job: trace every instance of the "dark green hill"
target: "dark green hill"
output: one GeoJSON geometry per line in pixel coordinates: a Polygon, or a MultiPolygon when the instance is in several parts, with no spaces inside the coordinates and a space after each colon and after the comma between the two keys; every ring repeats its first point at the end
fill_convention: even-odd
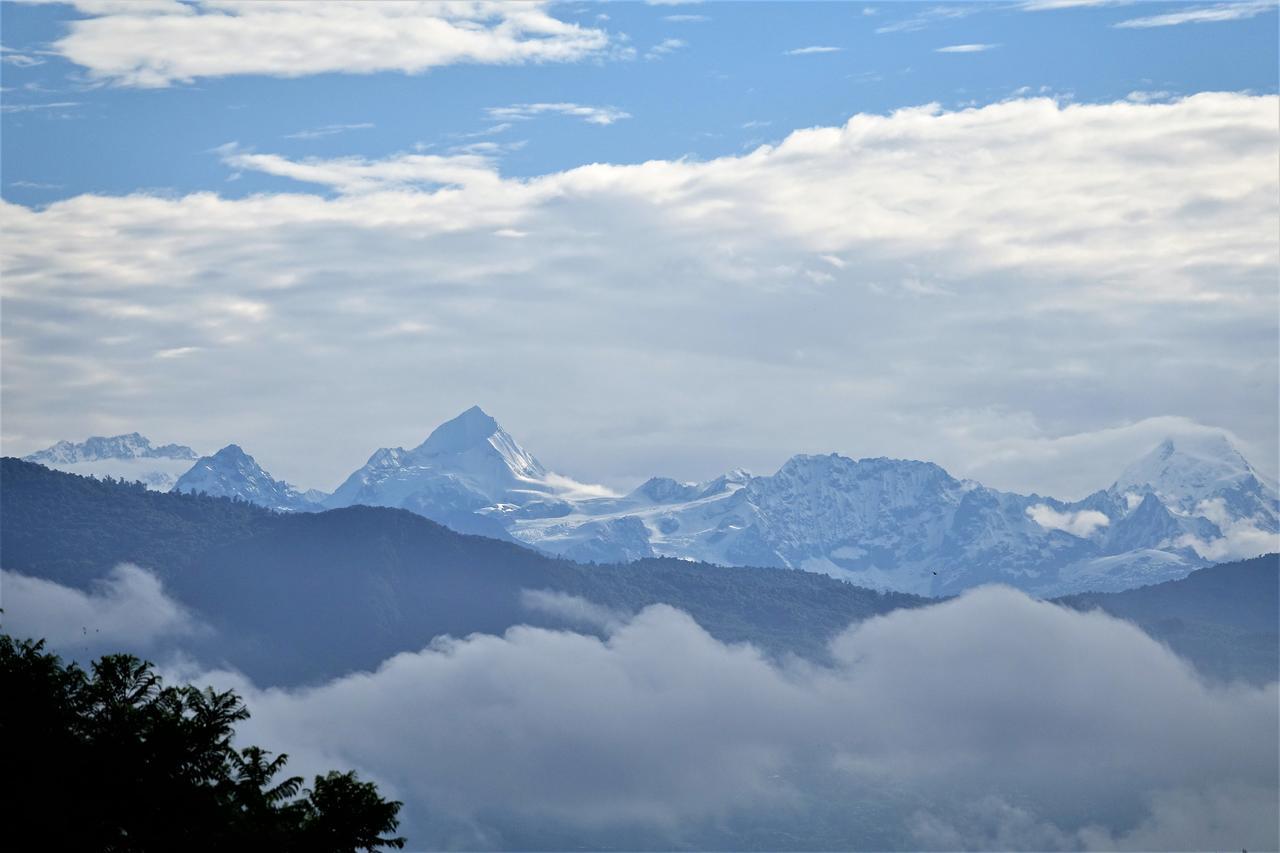
{"type": "Polygon", "coordinates": [[[1241,679],[1256,683],[1275,681],[1280,673],[1280,553],[1201,569],[1183,579],[1116,593],[1088,593],[1057,599],[1058,603],[1080,610],[1099,608],[1117,617],[1132,621],[1207,673],[1224,680],[1241,679]]]}
{"type": "Polygon", "coordinates": [[[857,619],[928,601],[914,596],[873,592],[821,575],[787,570],[727,568],[672,559],[647,560],[619,566],[582,565],[545,556],[511,543],[457,533],[405,510],[357,507],[312,514],[280,514],[223,499],[149,492],[134,484],[99,482],[6,457],[0,464],[0,565],[9,570],[85,589],[119,562],[132,562],[158,573],[172,593],[217,629],[217,643],[201,651],[268,683],[295,684],[374,666],[395,652],[419,648],[442,633],[500,632],[517,623],[557,624],[553,617],[528,611],[521,603],[522,590],[556,590],[628,613],[658,602],[680,607],[724,642],[750,641],[771,652],[822,658],[828,638],[857,619]]]}
{"type": "MultiPolygon", "coordinates": [[[[517,623],[561,625],[556,617],[528,610],[521,601],[522,590],[551,590],[577,596],[623,613],[664,602],[686,611],[719,640],[751,642],[769,652],[824,659],[829,638],[858,619],[930,602],[914,596],[870,591],[818,574],[780,569],[728,568],[674,559],[651,559],[623,565],[585,565],[548,557],[512,543],[459,533],[404,510],[360,506],[320,513],[281,514],[221,498],[151,492],[136,484],[95,481],[7,457],[0,462],[0,567],[83,589],[124,561],[155,571],[171,593],[218,630],[196,653],[207,662],[230,664],[264,683],[297,684],[373,667],[398,651],[420,648],[439,634],[498,633],[517,623]]],[[[1100,608],[1139,625],[1213,677],[1263,682],[1277,679],[1278,556],[1201,569],[1186,579],[1119,593],[1074,595],[1058,602],[1077,609],[1100,608]]]]}

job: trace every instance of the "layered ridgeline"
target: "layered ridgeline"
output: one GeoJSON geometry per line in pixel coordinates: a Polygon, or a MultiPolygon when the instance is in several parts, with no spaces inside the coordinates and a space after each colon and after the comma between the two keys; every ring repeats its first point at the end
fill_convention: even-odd
{"type": "Polygon", "coordinates": [[[381,448],[330,495],[307,493],[273,479],[234,445],[202,461],[176,488],[243,499],[276,509],[307,510],[364,505],[403,508],[461,531],[514,540],[577,561],[618,562],[666,556],[726,565],[795,568],[828,574],[866,587],[942,596],[989,582],[1004,582],[1044,597],[1089,590],[1121,590],[1181,577],[1198,567],[1230,557],[1275,550],[1280,514],[1276,485],[1253,468],[1224,436],[1169,439],[1129,466],[1110,487],[1076,502],[1005,492],[955,478],[933,463],[880,458],[855,460],[837,455],[792,457],[774,474],[756,477],[739,469],[700,484],[655,477],[622,497],[550,472],[484,411],[475,406],[441,426],[416,448],[381,448]]]}
{"type": "MultiPolygon", "coordinates": [[[[38,620],[45,611],[33,596],[75,605],[74,589],[97,600],[70,629],[92,641],[98,620],[119,622],[129,601],[117,567],[128,562],[155,574],[190,617],[178,621],[156,652],[181,651],[209,665],[231,665],[264,684],[296,684],[328,679],[352,670],[372,669],[397,652],[419,649],[441,634],[500,633],[519,623],[600,631],[652,604],[667,603],[688,613],[711,634],[724,642],[749,642],[770,653],[825,661],[829,639],[855,621],[932,601],[900,593],[879,593],[810,572],[724,567],[678,559],[648,559],[621,565],[585,566],[487,537],[463,535],[406,510],[359,506],[314,513],[278,513],[248,503],[196,494],[161,493],[136,486],[64,474],[14,459],[0,461],[0,516],[4,520],[0,559],[6,574],[6,620],[38,620]]],[[[1062,602],[1080,609],[1100,608],[1132,621],[1194,663],[1209,678],[1269,683],[1277,675],[1277,557],[1273,556],[1199,570],[1186,579],[1121,593],[1091,593],[1062,602]]],[[[175,612],[134,579],[133,591],[145,593],[148,618],[175,612]]]]}
{"type": "MultiPolygon", "coordinates": [[[[249,503],[195,493],[163,493],[125,484],[69,475],[8,457],[0,463],[1,568],[9,572],[104,596],[107,606],[92,609],[109,615],[120,608],[114,574],[122,562],[153,572],[202,627],[179,636],[183,650],[213,666],[225,662],[263,683],[292,684],[331,678],[351,670],[372,669],[397,652],[420,649],[438,635],[499,634],[518,623],[591,630],[653,604],[666,603],[686,611],[722,642],[750,642],[767,651],[822,659],[829,639],[854,621],[929,600],[859,588],[823,575],[782,570],[728,568],[666,558],[613,566],[585,566],[483,536],[464,535],[403,509],[358,506],[315,513],[279,513],[249,503]]],[[[21,602],[22,583],[5,588],[9,621],[38,610],[21,602]]],[[[73,597],[57,588],[48,592],[61,602],[73,597]]],[[[170,612],[149,599],[149,611],[170,612]]]]}
{"type": "Polygon", "coordinates": [[[91,437],[83,442],[60,441],[44,450],[28,455],[25,459],[54,469],[97,478],[109,477],[134,482],[143,482],[149,489],[168,490],[174,486],[180,476],[191,468],[198,455],[188,446],[170,444],[156,447],[146,438],[135,432],[111,437],[91,437]]]}

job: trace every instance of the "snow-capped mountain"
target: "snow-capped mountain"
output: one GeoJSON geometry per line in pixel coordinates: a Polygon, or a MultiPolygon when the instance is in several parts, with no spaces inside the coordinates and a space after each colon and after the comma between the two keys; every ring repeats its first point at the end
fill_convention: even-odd
{"type": "Polygon", "coordinates": [[[599,489],[552,474],[521,446],[486,413],[476,405],[435,429],[424,442],[412,449],[380,448],[332,494],[325,505],[333,508],[359,504],[405,508],[430,517],[467,513],[493,508],[517,508],[536,505],[551,513],[569,509],[568,500],[601,493],[599,489]]]}
{"type": "Polygon", "coordinates": [[[1211,434],[1191,438],[1167,439],[1149,453],[1126,468],[1109,491],[1115,495],[1125,497],[1131,504],[1148,494],[1154,494],[1173,512],[1184,515],[1197,514],[1212,518],[1217,509],[1208,506],[1220,500],[1231,516],[1270,519],[1273,530],[1278,510],[1276,484],[1256,470],[1222,434],[1211,434]]]}
{"type": "Polygon", "coordinates": [[[202,492],[212,496],[238,498],[279,511],[316,511],[322,508],[310,495],[285,482],[274,479],[237,445],[230,444],[211,456],[202,457],[179,479],[172,489],[176,492],[202,492]]]}
{"type": "Polygon", "coordinates": [[[837,455],[792,457],[773,475],[755,476],[739,470],[700,484],[654,477],[626,496],[594,495],[591,488],[550,472],[483,411],[475,407],[439,428],[417,449],[380,449],[334,493],[327,506],[363,503],[407,508],[455,527],[462,518],[483,517],[528,546],[574,559],[604,562],[671,555],[729,565],[779,566],[823,572],[866,586],[928,594],[949,594],[986,582],[1005,582],[1045,596],[1087,589],[1119,589],[1181,577],[1207,561],[1237,554],[1247,533],[1260,551],[1275,548],[1277,493],[1226,440],[1168,441],[1128,468],[1112,487],[1075,502],[1003,492],[956,478],[932,463],[879,458],[855,460],[837,455]]]}
{"type": "Polygon", "coordinates": [[[699,484],[656,476],[624,496],[551,472],[479,407],[473,407],[437,428],[416,448],[380,448],[331,495],[275,480],[235,444],[194,462],[191,449],[172,445],[156,448],[136,434],[73,444],[62,442],[27,459],[71,471],[83,465],[163,462],[191,466],[173,488],[238,498],[283,511],[310,511],[361,504],[408,509],[463,532],[505,538],[579,561],[612,562],[667,555],[722,564],[788,567],[826,573],[864,586],[933,595],[952,594],[983,583],[1004,582],[1039,595],[1128,588],[1178,578],[1206,563],[1280,549],[1280,500],[1275,483],[1255,470],[1224,435],[1169,439],[1127,467],[1111,486],[1075,502],[1004,492],[954,477],[933,463],[879,458],[856,460],[834,454],[793,456],[774,474],[757,476],[738,469],[699,484]]]}
{"type": "Polygon", "coordinates": [[[198,454],[189,447],[175,444],[153,446],[147,438],[135,432],[111,437],[93,436],[80,443],[60,441],[45,449],[24,457],[28,461],[71,473],[99,478],[107,477],[142,482],[150,489],[168,491],[197,458],[198,454]]]}

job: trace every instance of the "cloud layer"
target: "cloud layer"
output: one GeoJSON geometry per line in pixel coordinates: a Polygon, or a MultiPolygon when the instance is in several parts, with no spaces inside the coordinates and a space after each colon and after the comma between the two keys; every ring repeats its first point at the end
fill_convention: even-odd
{"type": "Polygon", "coordinates": [[[51,649],[81,659],[101,654],[126,651],[145,655],[174,640],[202,635],[206,629],[184,606],[167,595],[158,578],[146,570],[130,564],[120,564],[89,591],[81,591],[46,580],[7,571],[0,572],[3,595],[3,627],[5,632],[16,637],[45,638],[51,649]]]}
{"type": "Polygon", "coordinates": [[[228,145],[220,153],[232,170],[254,170],[297,181],[297,191],[240,197],[79,196],[38,209],[3,205],[5,447],[23,453],[77,433],[141,430],[198,447],[242,442],[275,474],[308,486],[333,487],[377,446],[417,445],[434,424],[480,402],[556,470],[622,487],[658,473],[701,479],[738,465],[767,471],[797,451],[928,458],[993,485],[1072,497],[1108,484],[1123,464],[1165,436],[1131,449],[1132,437],[1214,423],[1234,431],[1265,471],[1275,468],[1277,190],[1275,97],[1209,93],[1167,103],[1072,105],[1027,98],[951,113],[929,105],[798,132],[735,158],[590,165],[531,178],[510,178],[481,153],[300,160],[228,145]],[[285,424],[317,424],[303,436],[285,424]]]}
{"type": "Polygon", "coordinates": [[[1277,688],[1208,688],[1181,660],[1128,624],[1097,614],[1076,614],[1002,588],[987,588],[923,610],[901,611],[853,627],[834,642],[834,668],[771,664],[749,647],[723,646],[677,610],[657,605],[614,627],[607,638],[521,627],[504,635],[441,640],[421,652],[398,655],[377,670],[303,691],[260,690],[225,672],[208,677],[243,690],[254,714],[243,737],[279,746],[302,768],[349,763],[378,778],[404,800],[413,843],[433,848],[445,846],[646,845],[740,846],[786,838],[802,846],[1033,849],[1275,847],[1277,688]]]}
{"type": "Polygon", "coordinates": [[[207,77],[249,74],[295,77],[323,73],[423,72],[435,67],[460,63],[511,64],[576,61],[603,51],[610,42],[606,32],[563,22],[548,12],[545,3],[445,2],[328,2],[318,5],[272,0],[207,0],[200,2],[103,3],[93,0],[76,0],[75,4],[87,17],[70,22],[70,33],[52,45],[65,58],[87,69],[92,77],[127,86],[161,87],[207,77]]]}

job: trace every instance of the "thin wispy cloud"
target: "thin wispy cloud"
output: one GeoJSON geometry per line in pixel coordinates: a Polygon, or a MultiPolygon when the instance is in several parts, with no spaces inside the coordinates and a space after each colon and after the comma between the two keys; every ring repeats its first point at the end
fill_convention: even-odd
{"type": "Polygon", "coordinates": [[[63,188],[64,185],[51,183],[29,181],[27,180],[19,180],[10,182],[9,186],[28,189],[47,190],[54,190],[63,188]]]}
{"type": "Polygon", "coordinates": [[[794,56],[801,55],[820,54],[837,52],[841,52],[843,48],[834,46],[814,45],[789,50],[784,52],[784,55],[794,56]]]}
{"type": "Polygon", "coordinates": [[[664,16],[663,20],[670,22],[677,23],[705,22],[710,20],[709,16],[698,14],[676,14],[664,16]]]}
{"type": "Polygon", "coordinates": [[[28,68],[43,65],[45,61],[39,57],[11,50],[6,48],[0,54],[0,62],[19,68],[28,68]]]}
{"type": "Polygon", "coordinates": [[[681,39],[675,38],[668,38],[650,48],[645,54],[645,59],[650,60],[661,58],[687,46],[687,42],[681,39]]]}
{"type": "Polygon", "coordinates": [[[540,115],[554,114],[578,118],[589,124],[610,125],[621,120],[631,118],[630,114],[620,109],[610,106],[595,106],[564,102],[554,103],[529,103],[487,108],[486,112],[490,118],[499,121],[528,120],[540,115]]]}
{"type": "Polygon", "coordinates": [[[335,135],[354,130],[371,129],[375,127],[374,123],[362,122],[363,123],[332,124],[300,131],[291,134],[287,134],[282,138],[310,140],[335,135]]]}
{"type": "Polygon", "coordinates": [[[972,4],[957,6],[936,6],[927,8],[910,17],[891,22],[876,28],[875,33],[882,34],[918,31],[937,23],[944,21],[961,19],[984,10],[984,4],[972,4]]]}
{"type": "Polygon", "coordinates": [[[452,134],[452,138],[463,139],[478,138],[496,135],[504,132],[512,128],[513,124],[509,122],[501,122],[477,131],[452,134]]]}
{"type": "Polygon", "coordinates": [[[1277,9],[1277,4],[1268,0],[1257,2],[1235,2],[1181,9],[1177,11],[1125,20],[1112,25],[1117,28],[1152,28],[1174,26],[1191,23],[1208,23],[1223,22],[1247,19],[1277,9]]]}
{"type": "Polygon", "coordinates": [[[951,45],[938,48],[934,52],[943,53],[974,53],[985,52],[996,48],[1000,45],[993,44],[974,43],[951,45]]]}
{"type": "Polygon", "coordinates": [[[60,102],[16,104],[8,103],[0,105],[0,112],[13,113],[40,112],[40,111],[62,109],[81,106],[81,102],[73,101],[64,101],[60,102]]]}
{"type": "Polygon", "coordinates": [[[1023,11],[1047,11],[1071,8],[1083,8],[1122,4],[1132,0],[1024,0],[1020,7],[1023,11]]]}

